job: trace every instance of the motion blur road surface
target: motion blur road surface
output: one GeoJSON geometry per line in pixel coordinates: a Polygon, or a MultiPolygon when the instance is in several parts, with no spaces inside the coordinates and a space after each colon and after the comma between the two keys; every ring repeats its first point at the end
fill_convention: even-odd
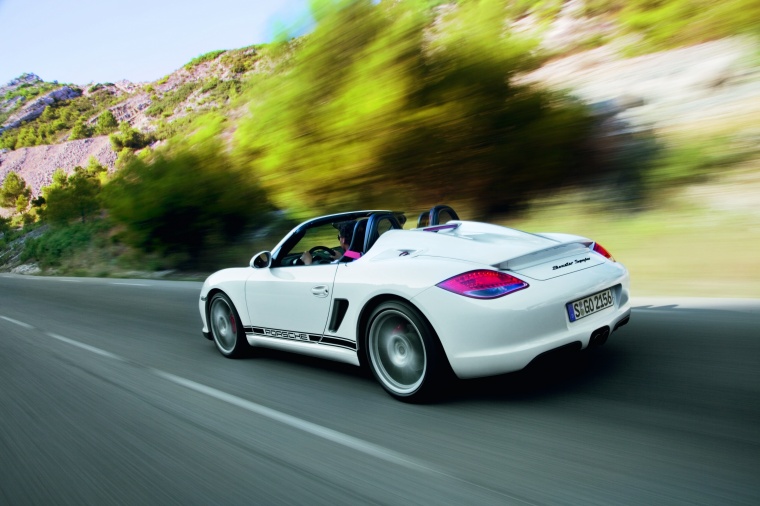
{"type": "Polygon", "coordinates": [[[760,504],[760,301],[687,299],[635,300],[631,323],[612,335],[606,345],[591,352],[544,360],[519,373],[458,383],[445,401],[435,405],[409,405],[395,401],[359,368],[265,350],[243,360],[225,360],[201,334],[197,305],[200,283],[138,280],[27,277],[0,274],[0,504],[158,504],[162,505],[259,504],[431,504],[715,505],[760,504]]]}

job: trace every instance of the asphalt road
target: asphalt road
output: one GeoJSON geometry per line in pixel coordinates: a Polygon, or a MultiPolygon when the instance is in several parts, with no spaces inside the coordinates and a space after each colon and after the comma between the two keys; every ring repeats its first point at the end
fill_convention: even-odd
{"type": "Polygon", "coordinates": [[[162,281],[24,277],[0,274],[0,505],[89,504],[231,505],[238,504],[420,504],[727,505],[760,505],[760,301],[683,299],[653,300],[635,299],[631,323],[613,334],[604,348],[542,362],[520,373],[458,383],[446,401],[433,405],[409,405],[395,401],[358,368],[266,350],[244,360],[225,360],[201,334],[196,305],[200,284],[162,281]]]}

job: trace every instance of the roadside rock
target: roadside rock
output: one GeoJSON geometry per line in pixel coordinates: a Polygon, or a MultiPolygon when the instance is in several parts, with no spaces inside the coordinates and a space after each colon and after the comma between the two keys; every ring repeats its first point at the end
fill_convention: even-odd
{"type": "Polygon", "coordinates": [[[23,252],[25,244],[29,240],[36,239],[45,233],[48,229],[48,225],[43,225],[22,236],[17,238],[9,243],[0,252],[0,272],[8,272],[21,267],[22,274],[35,274],[39,272],[39,267],[35,264],[31,264],[24,266],[20,265],[20,258],[23,252]],[[36,266],[38,270],[33,272],[36,266]]]}
{"type": "Polygon", "coordinates": [[[40,274],[41,270],[38,265],[33,263],[34,264],[23,264],[13,268],[10,272],[16,274],[29,275],[33,275],[40,274]]]}

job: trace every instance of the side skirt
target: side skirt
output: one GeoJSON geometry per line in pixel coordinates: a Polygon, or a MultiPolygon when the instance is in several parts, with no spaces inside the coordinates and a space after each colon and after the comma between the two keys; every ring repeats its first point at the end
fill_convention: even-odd
{"type": "Polygon", "coordinates": [[[265,329],[257,327],[245,327],[247,342],[252,346],[259,346],[321,358],[360,366],[356,350],[356,343],[342,338],[324,336],[272,329],[265,329]]]}

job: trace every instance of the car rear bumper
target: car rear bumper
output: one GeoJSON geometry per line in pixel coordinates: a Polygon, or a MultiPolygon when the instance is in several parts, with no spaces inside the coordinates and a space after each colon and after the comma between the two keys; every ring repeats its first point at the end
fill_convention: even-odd
{"type": "Polygon", "coordinates": [[[536,357],[551,350],[574,343],[580,343],[581,348],[588,347],[594,333],[596,344],[604,343],[607,335],[630,319],[629,280],[627,271],[619,264],[609,263],[545,281],[526,280],[532,285],[526,289],[497,299],[483,300],[467,298],[433,286],[412,300],[428,319],[437,333],[454,373],[461,378],[471,378],[501,374],[523,369],[536,357]],[[611,287],[616,301],[613,306],[574,322],[569,320],[565,304],[611,287]]]}

